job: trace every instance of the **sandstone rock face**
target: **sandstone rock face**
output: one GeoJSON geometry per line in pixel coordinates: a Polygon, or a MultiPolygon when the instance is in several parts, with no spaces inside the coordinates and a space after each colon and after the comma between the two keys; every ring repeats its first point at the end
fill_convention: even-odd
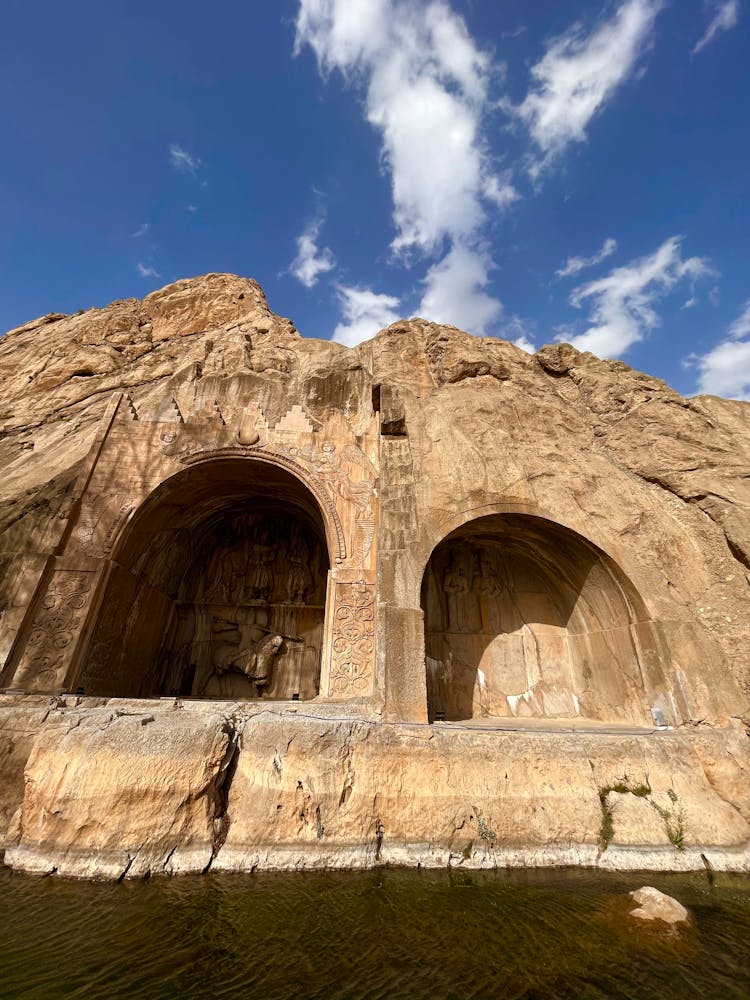
{"type": "MultiPolygon", "coordinates": [[[[26,764],[2,760],[3,780],[25,775],[25,789],[7,833],[5,863],[27,871],[104,878],[183,872],[359,867],[392,864],[478,868],[582,864],[610,869],[702,870],[706,860],[717,870],[748,870],[748,788],[742,785],[739,805],[720,796],[707,777],[701,744],[688,732],[625,736],[599,733],[478,731],[467,728],[385,725],[375,720],[339,720],[321,707],[301,715],[280,706],[271,711],[246,703],[103,700],[62,698],[42,720],[35,705],[29,704],[29,728],[36,736],[26,764]],[[608,812],[606,799],[612,794],[623,800],[608,812]],[[629,799],[643,807],[637,811],[624,808],[629,799]]],[[[734,764],[739,790],[744,774],[744,734],[736,730],[713,735],[712,750],[734,764]]],[[[0,730],[23,709],[23,699],[6,697],[0,708],[0,730]]]]}
{"type": "Polygon", "coordinates": [[[269,308],[257,283],[230,275],[209,275],[75,316],[48,315],[0,338],[0,685],[10,692],[0,704],[0,818],[8,863],[22,868],[104,876],[163,871],[378,863],[588,863],[614,867],[700,867],[703,851],[715,867],[743,868],[748,860],[748,749],[750,532],[750,405],[708,397],[685,400],[657,379],[558,343],[531,356],[512,345],[417,319],[396,323],[356,349],[305,338],[269,308]]]}

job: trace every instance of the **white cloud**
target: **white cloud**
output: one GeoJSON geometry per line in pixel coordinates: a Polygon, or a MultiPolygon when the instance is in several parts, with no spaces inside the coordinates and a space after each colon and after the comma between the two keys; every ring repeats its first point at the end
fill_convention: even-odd
{"type": "Polygon", "coordinates": [[[193,204],[189,204],[186,209],[188,213],[194,213],[198,211],[198,210],[197,206],[193,204]]]}
{"type": "Polygon", "coordinates": [[[201,164],[201,160],[193,156],[178,144],[171,144],[169,151],[172,166],[179,171],[183,173],[187,173],[195,176],[201,164]]]}
{"type": "Polygon", "coordinates": [[[587,127],[594,116],[634,72],[640,58],[652,40],[654,21],[663,4],[661,0],[624,0],[611,19],[599,24],[587,35],[579,23],[550,43],[543,57],[531,70],[536,84],[519,106],[511,109],[522,119],[543,155],[542,161],[534,164],[531,171],[533,177],[571,142],[585,141],[587,127]]]}
{"type": "Polygon", "coordinates": [[[144,278],[155,277],[160,277],[159,272],[150,264],[144,263],[139,261],[136,266],[139,275],[144,278]]]}
{"type": "MultiPolygon", "coordinates": [[[[580,286],[573,291],[569,301],[576,307],[589,303],[591,327],[582,334],[569,339],[577,349],[591,351],[599,356],[616,357],[624,353],[660,323],[660,318],[653,305],[684,278],[694,280],[714,273],[705,259],[700,257],[682,258],[681,239],[675,236],[668,239],[652,254],[615,269],[609,275],[580,286]]],[[[560,335],[559,340],[567,339],[560,335]]]]}
{"type": "Polygon", "coordinates": [[[425,291],[418,311],[421,316],[435,322],[457,326],[479,335],[484,335],[488,325],[500,316],[501,304],[483,290],[489,282],[488,273],[490,262],[482,253],[459,244],[454,246],[444,258],[430,268],[424,281],[425,291]]]}
{"type": "Polygon", "coordinates": [[[139,238],[145,235],[149,232],[150,228],[150,224],[147,222],[142,224],[131,234],[133,238],[139,238]]]}
{"type": "Polygon", "coordinates": [[[524,335],[513,339],[512,343],[519,348],[530,354],[536,353],[536,347],[534,343],[524,335]]]}
{"type": "Polygon", "coordinates": [[[696,362],[699,370],[698,392],[705,393],[750,401],[750,299],[745,304],[741,315],[727,328],[727,337],[704,356],[689,359],[696,362]]]}
{"type": "Polygon", "coordinates": [[[485,203],[506,206],[517,197],[508,176],[495,174],[481,130],[493,68],[489,56],[475,45],[462,19],[442,0],[300,0],[297,22],[296,51],[309,44],[314,50],[322,73],[338,68],[345,76],[363,81],[366,89],[365,115],[381,135],[383,164],[390,173],[396,234],[391,247],[399,253],[413,248],[426,253],[439,251],[445,239],[466,242],[485,221],[485,203]]]}
{"type": "Polygon", "coordinates": [[[535,333],[533,326],[528,323],[519,316],[515,315],[503,321],[500,328],[498,335],[528,353],[536,353],[537,349],[533,338],[535,333]]]}
{"type": "Polygon", "coordinates": [[[736,340],[743,339],[750,336],[750,300],[747,300],[743,311],[740,315],[730,326],[727,331],[730,337],[736,340]]]}
{"type": "Polygon", "coordinates": [[[380,330],[399,319],[399,315],[396,311],[399,306],[399,299],[390,295],[377,293],[367,288],[339,286],[337,289],[343,320],[335,329],[332,339],[347,346],[352,347],[373,336],[380,330]]]}
{"type": "Polygon", "coordinates": [[[714,0],[710,5],[713,10],[713,16],[704,34],[695,45],[692,51],[695,55],[711,42],[719,34],[736,26],[739,20],[739,0],[714,0]]]}
{"type": "Polygon", "coordinates": [[[307,288],[311,288],[317,283],[318,275],[331,271],[335,265],[333,254],[329,248],[318,249],[317,242],[322,224],[322,220],[318,219],[311,222],[297,239],[297,254],[290,267],[290,273],[295,277],[307,288]]]}
{"type": "Polygon", "coordinates": [[[564,266],[555,272],[558,277],[562,278],[574,275],[587,268],[597,265],[617,251],[617,243],[615,239],[611,238],[607,238],[598,252],[589,257],[569,257],[564,266]]]}
{"type": "Polygon", "coordinates": [[[490,111],[489,87],[498,69],[472,39],[464,22],[444,0],[299,0],[295,47],[297,53],[307,44],[315,53],[321,74],[336,70],[365,89],[364,115],[381,137],[381,162],[390,176],[395,234],[390,247],[396,255],[445,253],[442,260],[428,271],[422,310],[482,331],[502,306],[485,292],[489,263],[481,250],[481,232],[490,208],[504,210],[518,198],[510,173],[496,170],[483,135],[484,116],[490,111]],[[457,290],[461,299],[448,302],[448,289],[457,290]]]}

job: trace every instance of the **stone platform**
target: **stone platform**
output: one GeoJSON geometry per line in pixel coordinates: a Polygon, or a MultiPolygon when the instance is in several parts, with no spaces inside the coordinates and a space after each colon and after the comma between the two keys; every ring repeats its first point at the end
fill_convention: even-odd
{"type": "Polygon", "coordinates": [[[160,873],[371,867],[379,864],[467,867],[586,865],[617,869],[750,871],[749,743],[741,727],[642,732],[504,730],[446,725],[392,724],[373,719],[347,717],[344,705],[286,705],[44,697],[5,695],[0,700],[0,810],[6,865],[29,872],[112,879],[160,873]]]}

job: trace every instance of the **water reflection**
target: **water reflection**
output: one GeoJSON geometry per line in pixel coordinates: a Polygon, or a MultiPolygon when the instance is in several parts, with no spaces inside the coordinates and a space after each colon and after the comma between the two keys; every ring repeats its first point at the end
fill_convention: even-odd
{"type": "Polygon", "coordinates": [[[82,997],[171,997],[316,998],[410,998],[526,998],[629,998],[750,997],[750,878],[717,876],[712,886],[700,876],[642,876],[576,872],[463,873],[385,870],[357,873],[313,873],[188,877],[111,885],[28,877],[0,870],[0,996],[31,998],[82,997]],[[620,896],[646,881],[679,898],[696,915],[692,931],[680,938],[635,930],[623,917],[620,896]]]}

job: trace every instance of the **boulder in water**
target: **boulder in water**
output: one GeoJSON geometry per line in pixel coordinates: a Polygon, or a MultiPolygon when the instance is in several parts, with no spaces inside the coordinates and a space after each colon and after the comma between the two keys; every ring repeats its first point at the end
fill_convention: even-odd
{"type": "Polygon", "coordinates": [[[647,921],[660,920],[670,925],[689,922],[689,915],[687,909],[675,899],[651,886],[645,886],[629,894],[638,905],[635,909],[630,911],[630,916],[647,921]]]}

